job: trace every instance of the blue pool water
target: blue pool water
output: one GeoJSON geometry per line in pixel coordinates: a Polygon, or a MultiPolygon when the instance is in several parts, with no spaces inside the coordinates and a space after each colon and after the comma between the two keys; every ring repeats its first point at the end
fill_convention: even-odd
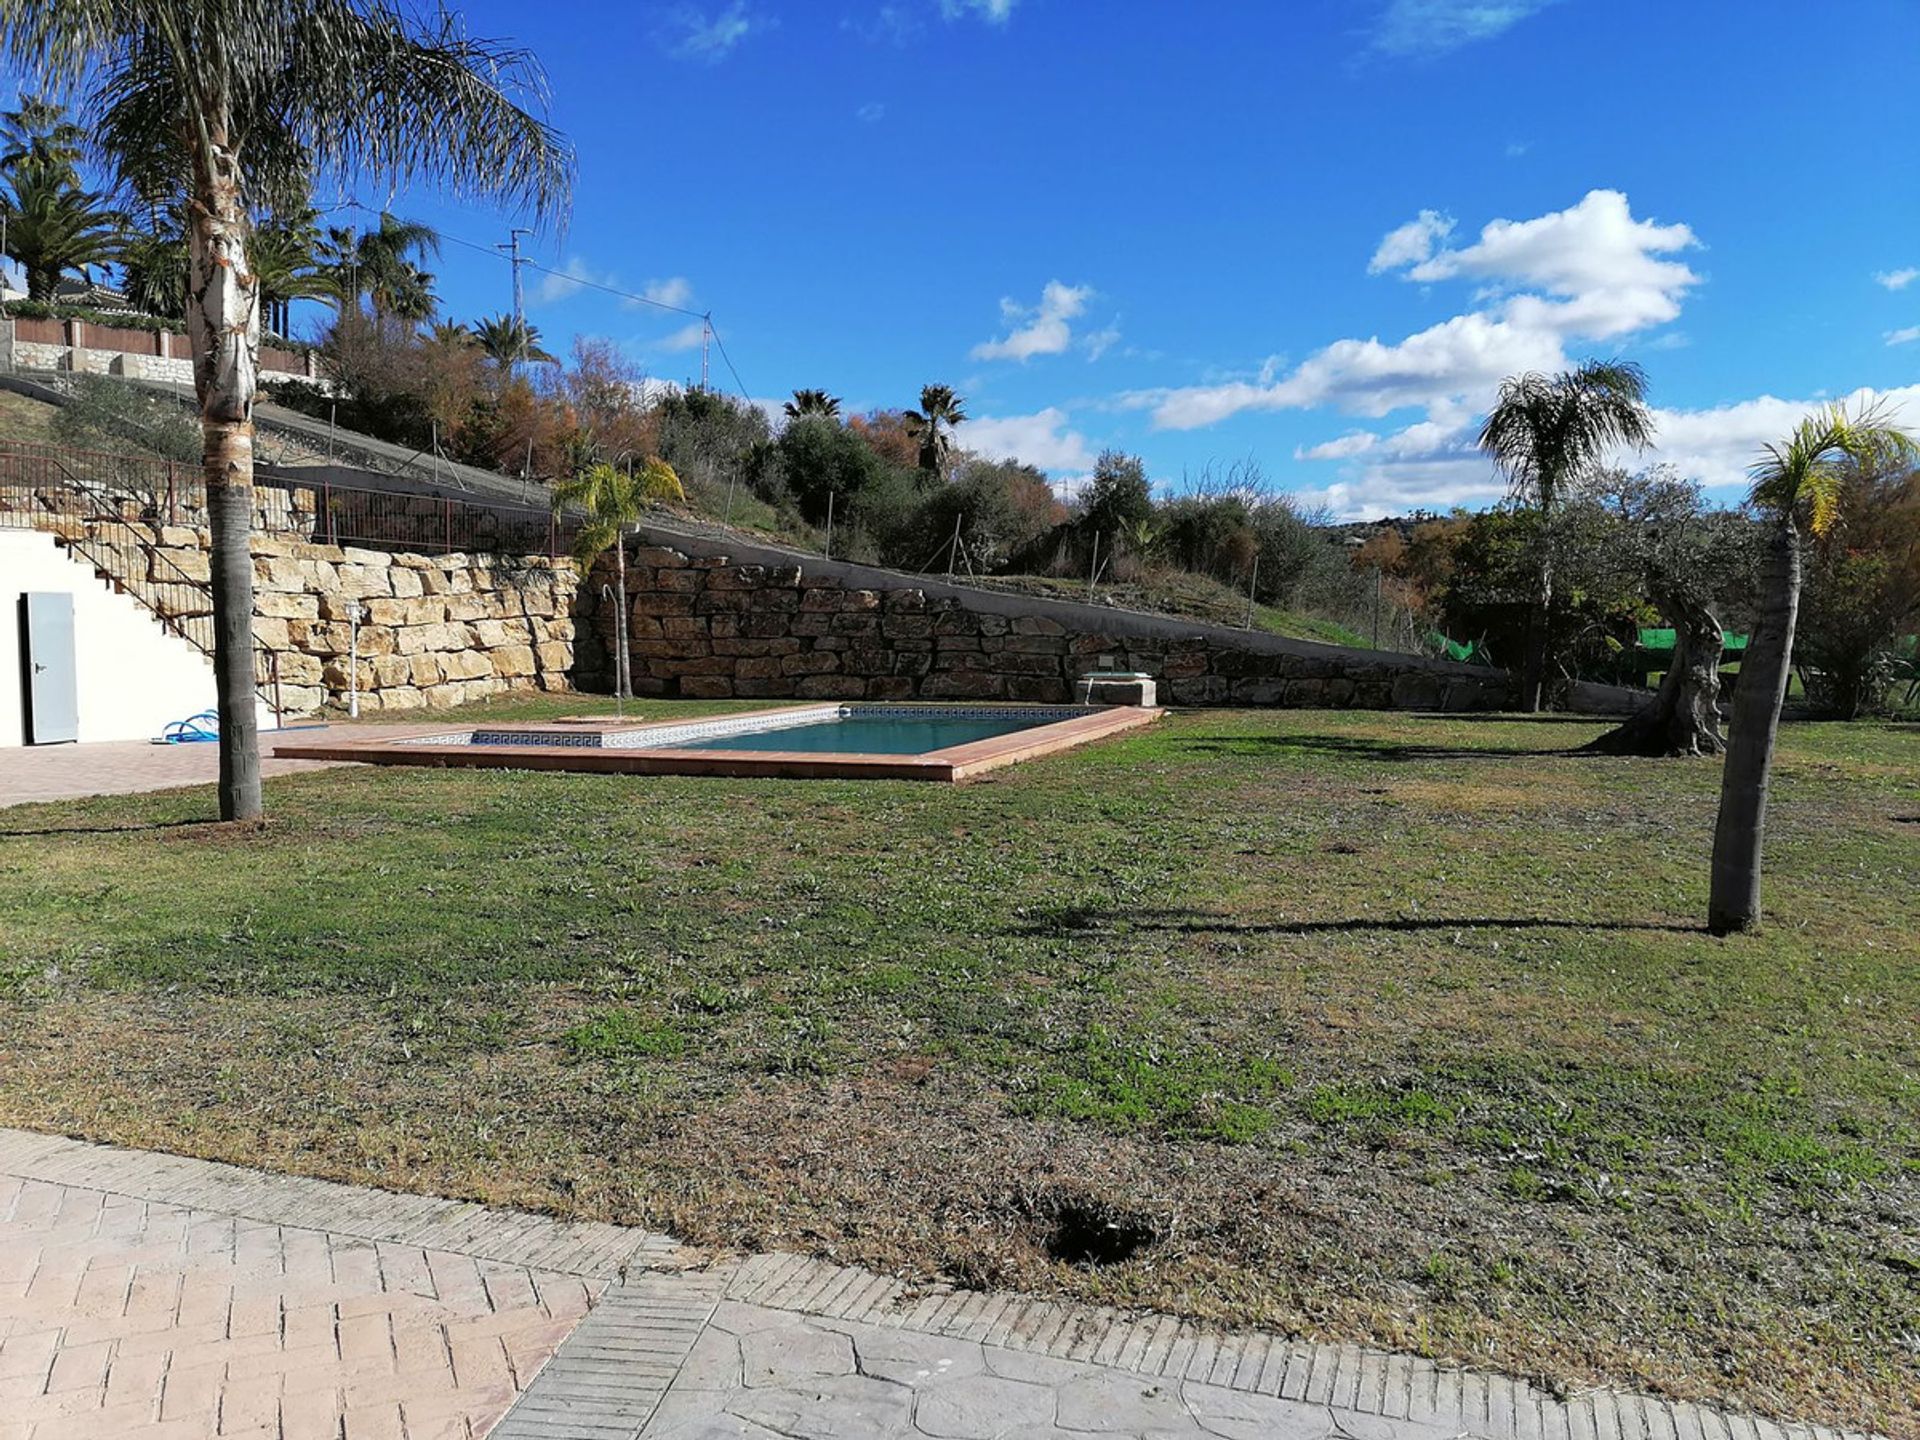
{"type": "Polygon", "coordinates": [[[735,733],[675,745],[676,750],[776,751],[813,753],[920,754],[1016,732],[1050,722],[1021,716],[988,719],[960,718],[865,717],[856,716],[769,730],[735,733]]]}

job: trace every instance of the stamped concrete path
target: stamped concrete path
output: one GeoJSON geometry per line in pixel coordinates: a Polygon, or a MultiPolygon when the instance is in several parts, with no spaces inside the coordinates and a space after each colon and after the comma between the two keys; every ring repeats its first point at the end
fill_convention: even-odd
{"type": "MultiPolygon", "coordinates": [[[[0,806],[65,800],[105,794],[125,794],[213,783],[218,777],[218,745],[207,743],[160,745],[138,740],[0,747],[0,806]]],[[[283,731],[263,732],[261,769],[266,777],[323,769],[340,762],[281,759],[271,754],[273,744],[331,728],[339,734],[342,727],[302,723],[283,731]]],[[[396,738],[459,727],[452,721],[392,725],[353,722],[350,732],[355,739],[396,738]]]]}
{"type": "Polygon", "coordinates": [[[1515,1380],[1350,1346],[1309,1344],[1007,1294],[909,1288],[889,1277],[784,1254],[717,1259],[646,1232],[389,1193],[0,1128],[0,1440],[241,1436],[270,1440],[460,1440],[490,1434],[497,1440],[883,1440],[887,1437],[1237,1440],[1843,1440],[1832,1431],[1768,1422],[1611,1390],[1562,1401],[1515,1380]]]}

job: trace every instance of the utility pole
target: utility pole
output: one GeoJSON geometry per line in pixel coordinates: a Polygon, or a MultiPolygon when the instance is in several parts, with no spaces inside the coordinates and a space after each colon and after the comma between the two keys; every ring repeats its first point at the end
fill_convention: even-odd
{"type": "Polygon", "coordinates": [[[709,347],[713,332],[709,313],[703,316],[702,343],[702,363],[700,388],[704,391],[709,388],[709,347]]]}
{"type": "Polygon", "coordinates": [[[510,240],[505,244],[496,244],[495,249],[509,253],[512,277],[512,312],[516,326],[524,326],[523,286],[521,276],[521,266],[526,263],[520,255],[519,242],[521,236],[534,234],[532,230],[521,227],[513,227],[510,231],[510,240]]]}

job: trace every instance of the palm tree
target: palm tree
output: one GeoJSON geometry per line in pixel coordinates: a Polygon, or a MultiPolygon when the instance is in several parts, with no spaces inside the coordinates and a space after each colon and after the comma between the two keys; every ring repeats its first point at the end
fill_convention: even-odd
{"type": "Polygon", "coordinates": [[[1742,662],[1735,694],[1712,857],[1708,927],[1715,936],[1748,930],[1759,922],[1761,865],[1771,766],[1789,678],[1801,582],[1800,528],[1803,517],[1812,534],[1824,534],[1837,518],[1849,466],[1871,469],[1911,461],[1920,451],[1911,435],[1888,422],[1879,408],[1867,407],[1855,416],[1836,403],[1806,417],[1783,444],[1768,446],[1754,468],[1750,502],[1773,520],[1764,568],[1761,610],[1742,662]]]}
{"type": "Polygon", "coordinates": [[[17,109],[0,114],[0,171],[13,173],[25,166],[78,186],[78,165],[87,141],[83,130],[69,119],[65,107],[39,96],[23,96],[17,109]]]}
{"type": "Polygon", "coordinates": [[[325,297],[334,293],[331,277],[322,270],[317,254],[319,239],[314,210],[304,202],[257,225],[252,237],[249,257],[259,284],[264,326],[271,333],[286,338],[291,327],[291,302],[296,299],[325,297]]]}
{"type": "Polygon", "coordinates": [[[628,527],[638,521],[647,505],[668,500],[684,501],[684,490],[672,466],[652,458],[636,477],[630,463],[624,471],[612,464],[598,463],[554,485],[551,498],[556,513],[576,508],[586,512],[586,521],[575,543],[574,556],[584,579],[599,556],[611,547],[615,554],[616,586],[615,626],[616,640],[615,672],[616,698],[631,699],[631,656],[627,638],[628,597],[625,544],[628,527]]]}
{"type": "Polygon", "coordinates": [[[924,475],[936,479],[944,476],[950,454],[952,430],[967,419],[963,409],[963,400],[946,384],[929,384],[921,390],[919,410],[908,410],[903,416],[907,432],[919,441],[919,466],[924,475]]]}
{"type": "Polygon", "coordinates": [[[541,92],[541,73],[525,51],[464,35],[450,18],[430,24],[381,0],[145,0],[138,5],[92,0],[0,0],[0,57],[54,93],[83,90],[88,130],[125,173],[136,173],[171,146],[184,152],[191,269],[186,317],[204,439],[203,465],[211,530],[216,681],[220,722],[220,810],[224,819],[252,819],[262,814],[252,640],[252,407],[257,387],[261,291],[249,257],[253,203],[266,203],[309,174],[440,181],[451,191],[528,204],[543,219],[562,208],[571,187],[572,153],[558,133],[512,98],[515,91],[541,92]]]}
{"type": "Polygon", "coordinates": [[[437,305],[432,289],[434,276],[419,266],[419,259],[439,253],[440,237],[436,229],[422,222],[401,219],[382,211],[377,227],[361,232],[348,227],[329,227],[324,245],[325,267],[340,298],[357,304],[364,296],[377,319],[389,318],[418,323],[430,319],[437,305]]]}
{"type": "Polygon", "coordinates": [[[1552,375],[1531,372],[1502,380],[1495,404],[1483,424],[1477,442],[1509,480],[1513,499],[1537,508],[1542,530],[1536,589],[1522,679],[1522,708],[1537,713],[1542,707],[1542,689],[1550,658],[1550,633],[1554,577],[1554,520],[1559,500],[1585,482],[1613,451],[1623,446],[1642,450],[1653,438],[1655,424],[1646,403],[1647,382],[1644,370],[1628,361],[1588,361],[1573,370],[1552,375]]]}
{"type": "Polygon", "coordinates": [[[790,420],[813,415],[837,420],[840,412],[841,400],[822,389],[796,389],[793,393],[793,398],[784,405],[785,414],[790,420]]]}
{"type": "Polygon", "coordinates": [[[130,306],[145,314],[179,321],[184,316],[190,263],[188,240],[182,228],[163,222],[159,228],[134,232],[123,245],[119,258],[121,282],[130,306]]]}
{"type": "Polygon", "coordinates": [[[115,262],[121,251],[126,217],[109,207],[104,196],[83,189],[55,168],[24,162],[13,169],[8,193],[0,193],[0,214],[5,220],[6,254],[19,262],[26,273],[28,299],[49,303],[55,299],[59,280],[71,271],[85,274],[94,267],[115,262]]]}
{"type": "Polygon", "coordinates": [[[540,347],[540,335],[537,328],[508,314],[502,314],[475,322],[471,329],[472,337],[482,351],[505,372],[510,372],[516,363],[558,363],[556,358],[540,347]]]}

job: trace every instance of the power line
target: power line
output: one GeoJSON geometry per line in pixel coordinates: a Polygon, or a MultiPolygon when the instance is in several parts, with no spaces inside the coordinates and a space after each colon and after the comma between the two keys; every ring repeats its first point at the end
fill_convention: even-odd
{"type": "MultiPolygon", "coordinates": [[[[526,257],[514,259],[516,280],[519,266],[525,266],[583,288],[595,290],[629,301],[702,321],[707,335],[719,352],[743,400],[751,405],[752,399],[713,324],[710,311],[698,311],[664,302],[549,267],[526,257]]],[[[485,245],[448,232],[438,232],[441,238],[491,257],[500,258],[503,248],[498,245],[485,245]]],[[[348,201],[342,208],[352,207],[373,215],[379,213],[359,201],[348,201]]]]}

